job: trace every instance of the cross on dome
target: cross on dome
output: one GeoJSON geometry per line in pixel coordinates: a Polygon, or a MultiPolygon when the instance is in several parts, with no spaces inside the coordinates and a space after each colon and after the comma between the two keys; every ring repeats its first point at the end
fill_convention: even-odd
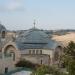
{"type": "Polygon", "coordinates": [[[33,25],[34,23],[34,29],[36,25],[35,19],[34,21],[33,25]]]}

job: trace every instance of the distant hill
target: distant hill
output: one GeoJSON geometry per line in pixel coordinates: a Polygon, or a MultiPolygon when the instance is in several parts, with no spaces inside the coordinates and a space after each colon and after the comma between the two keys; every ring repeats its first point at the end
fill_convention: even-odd
{"type": "Polygon", "coordinates": [[[53,34],[52,39],[60,42],[65,46],[71,41],[75,42],[75,32],[68,32],[68,34],[62,35],[58,36],[60,35],[54,35],[53,34]]]}
{"type": "MultiPolygon", "coordinates": [[[[67,30],[62,29],[60,30],[40,30],[43,31],[47,34],[50,35],[64,35],[70,32],[75,32],[75,30],[71,29],[65,29],[67,30]]],[[[18,30],[16,31],[15,31],[19,36],[20,34],[25,32],[26,31],[28,30],[18,30]]]]}

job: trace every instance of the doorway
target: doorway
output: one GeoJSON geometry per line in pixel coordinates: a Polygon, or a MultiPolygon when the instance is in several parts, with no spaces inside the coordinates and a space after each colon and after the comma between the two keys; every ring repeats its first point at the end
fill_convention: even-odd
{"type": "Polygon", "coordinates": [[[5,74],[8,73],[8,67],[5,67],[5,74]]]}

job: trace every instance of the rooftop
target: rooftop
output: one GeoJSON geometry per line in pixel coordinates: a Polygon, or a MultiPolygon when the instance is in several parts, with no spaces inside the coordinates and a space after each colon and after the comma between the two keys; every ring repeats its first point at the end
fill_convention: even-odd
{"type": "Polygon", "coordinates": [[[21,34],[17,37],[16,42],[19,48],[23,50],[26,49],[32,49],[36,48],[36,49],[49,48],[54,48],[52,47],[56,46],[56,42],[50,39],[52,38],[49,38],[48,33],[47,35],[44,31],[40,31],[42,30],[35,28],[31,28],[33,29],[30,29],[21,34]]]}

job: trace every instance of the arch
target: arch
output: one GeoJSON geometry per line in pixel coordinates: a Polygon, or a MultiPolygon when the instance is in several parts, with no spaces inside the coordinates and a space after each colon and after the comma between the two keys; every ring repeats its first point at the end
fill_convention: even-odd
{"type": "Polygon", "coordinates": [[[20,52],[17,47],[15,43],[14,42],[10,42],[4,46],[2,50],[3,54],[6,55],[10,54],[13,58],[13,62],[14,60],[16,62],[17,60],[18,62],[21,56],[20,52]]]}
{"type": "Polygon", "coordinates": [[[13,61],[15,61],[15,53],[16,55],[15,51],[16,53],[15,49],[16,50],[14,46],[10,45],[9,45],[5,48],[4,53],[5,57],[7,55],[11,55],[13,57],[13,61]]]}
{"type": "Polygon", "coordinates": [[[58,46],[57,45],[56,50],[62,51],[63,47],[62,46],[58,46]]]}
{"type": "Polygon", "coordinates": [[[9,48],[11,45],[14,49],[15,47],[15,50],[19,50],[18,49],[15,43],[14,42],[11,42],[7,43],[2,49],[3,54],[4,53],[8,47],[9,48]]]}
{"type": "Polygon", "coordinates": [[[63,47],[59,45],[59,46],[56,47],[54,53],[54,61],[58,61],[60,57],[60,56],[62,53],[63,47]]]}
{"type": "Polygon", "coordinates": [[[4,50],[4,54],[7,53],[8,50],[10,49],[11,52],[14,52],[12,51],[17,49],[12,45],[8,45],[4,50]]]}

